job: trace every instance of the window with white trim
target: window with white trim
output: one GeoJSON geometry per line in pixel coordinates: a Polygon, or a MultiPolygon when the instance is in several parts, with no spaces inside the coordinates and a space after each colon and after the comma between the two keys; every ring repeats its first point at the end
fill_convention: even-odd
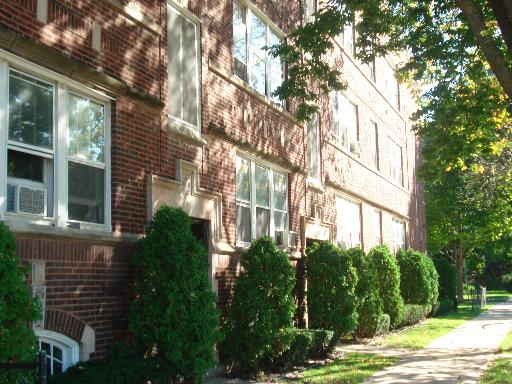
{"type": "Polygon", "coordinates": [[[403,170],[402,151],[402,147],[394,142],[394,141],[390,139],[389,148],[390,152],[389,157],[390,155],[390,176],[393,181],[399,185],[403,186],[403,170]]]}
{"type": "Polygon", "coordinates": [[[49,376],[65,372],[68,368],[79,362],[79,345],[77,342],[66,336],[52,331],[40,330],[35,332],[38,338],[39,349],[46,352],[47,360],[47,376],[49,376]]]}
{"type": "Polygon", "coordinates": [[[314,22],[315,18],[314,14],[316,13],[317,9],[317,4],[316,0],[303,0],[303,5],[304,19],[305,23],[312,22],[314,22]]]}
{"type": "Polygon", "coordinates": [[[371,217],[372,222],[374,239],[374,244],[378,245],[382,244],[382,212],[378,210],[373,210],[372,213],[372,219],[371,217]]]}
{"type": "Polygon", "coordinates": [[[396,77],[395,71],[388,61],[384,59],[384,65],[382,70],[383,72],[383,76],[384,90],[387,97],[390,103],[394,106],[400,109],[399,90],[399,82],[396,77]]]}
{"type": "Polygon", "coordinates": [[[318,181],[320,180],[320,147],[319,124],[319,118],[317,113],[312,118],[307,125],[307,145],[308,167],[308,175],[309,177],[318,181]]]}
{"type": "Polygon", "coordinates": [[[199,26],[197,22],[180,10],[178,6],[168,5],[167,43],[168,53],[168,113],[175,123],[188,128],[198,131],[200,130],[200,58],[199,41],[200,37],[199,26]]]}
{"type": "Polygon", "coordinates": [[[357,105],[353,103],[341,92],[335,92],[333,99],[333,117],[334,123],[333,128],[335,140],[342,146],[354,154],[358,151],[358,109],[357,105]]]}
{"type": "Polygon", "coordinates": [[[378,144],[378,126],[375,122],[371,121],[369,125],[369,134],[370,156],[370,160],[372,165],[377,169],[379,169],[379,165],[378,144]]]}
{"type": "Polygon", "coordinates": [[[360,247],[362,242],[361,225],[361,207],[359,203],[340,197],[336,197],[336,213],[337,235],[337,239],[340,246],[344,248],[360,247]]]}
{"type": "Polygon", "coordinates": [[[282,41],[264,20],[254,13],[252,9],[234,1],[233,4],[233,48],[234,74],[238,77],[246,82],[259,93],[268,97],[275,103],[281,104],[280,100],[271,94],[282,84],[284,74],[283,65],[278,57],[274,57],[264,48],[278,44],[282,41]]]}
{"type": "Polygon", "coordinates": [[[237,243],[248,243],[262,236],[269,235],[274,237],[275,230],[288,230],[288,180],[287,175],[258,164],[251,160],[237,156],[236,161],[236,235],[237,243]]]}
{"type": "Polygon", "coordinates": [[[345,52],[351,55],[354,55],[355,51],[355,35],[354,22],[350,22],[350,23],[345,25],[344,27],[343,36],[343,46],[345,50],[345,52]]]}
{"type": "Polygon", "coordinates": [[[392,221],[393,231],[393,252],[395,253],[400,249],[405,250],[406,244],[406,225],[404,221],[397,219],[394,218],[392,221]]]}
{"type": "Polygon", "coordinates": [[[1,159],[6,158],[5,166],[0,169],[0,179],[3,184],[0,188],[0,198],[5,195],[4,204],[0,204],[0,216],[4,215],[29,222],[65,227],[70,226],[104,230],[110,230],[110,204],[109,103],[106,97],[70,81],[64,81],[62,77],[41,69],[42,74],[38,74],[38,67],[22,62],[18,67],[17,58],[13,58],[14,64],[0,61],[0,79],[6,79],[0,89],[7,97],[0,97],[0,117],[5,110],[6,124],[5,136],[0,139],[1,159]]]}

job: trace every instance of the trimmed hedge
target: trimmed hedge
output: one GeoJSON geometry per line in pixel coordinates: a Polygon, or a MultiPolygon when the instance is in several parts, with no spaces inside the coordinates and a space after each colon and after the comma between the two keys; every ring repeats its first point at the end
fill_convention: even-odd
{"type": "Polygon", "coordinates": [[[454,265],[443,255],[438,255],[433,258],[434,264],[437,272],[439,276],[439,298],[446,299],[455,300],[456,296],[456,273],[454,265]]]}
{"type": "Polygon", "coordinates": [[[430,305],[431,309],[437,304],[439,297],[439,275],[436,270],[434,263],[432,259],[426,255],[423,255],[423,261],[426,267],[427,272],[429,277],[430,285],[430,292],[428,302],[427,304],[430,305]]]}
{"type": "Polygon", "coordinates": [[[400,270],[400,292],[405,304],[410,304],[423,305],[430,302],[431,290],[430,274],[427,269],[427,266],[424,260],[424,255],[411,249],[406,250],[408,251],[400,250],[396,253],[396,257],[400,270]]]}
{"type": "Polygon", "coordinates": [[[456,301],[449,299],[445,298],[441,298],[436,304],[432,310],[432,314],[434,315],[441,314],[448,312],[454,309],[456,309],[456,301]]]}
{"type": "Polygon", "coordinates": [[[384,334],[389,332],[390,328],[390,316],[387,314],[381,314],[378,318],[375,333],[374,335],[379,335],[384,334]]]}
{"type": "Polygon", "coordinates": [[[390,323],[392,328],[398,327],[401,323],[403,318],[404,303],[400,293],[400,271],[396,260],[390,251],[388,247],[384,245],[380,245],[371,249],[368,256],[378,272],[379,287],[380,295],[383,301],[383,311],[390,316],[390,323]]]}
{"type": "Polygon", "coordinates": [[[217,298],[212,291],[207,275],[208,268],[205,248],[194,236],[191,230],[191,219],[183,210],[162,205],[157,211],[145,237],[139,241],[139,248],[133,258],[137,270],[134,289],[137,297],[131,307],[129,329],[133,334],[137,349],[142,348],[141,357],[155,357],[169,378],[182,379],[188,382],[200,382],[209,368],[215,366],[214,353],[214,345],[221,339],[218,329],[220,312],[215,306],[217,298]]]}
{"type": "Polygon", "coordinates": [[[221,356],[224,360],[233,370],[243,373],[257,372],[266,361],[272,361],[289,348],[293,338],[289,330],[292,326],[295,307],[293,293],[295,282],[295,275],[294,270],[285,253],[277,247],[272,239],[267,236],[254,241],[248,249],[242,253],[240,261],[241,267],[241,273],[235,282],[232,302],[228,310],[226,321],[223,330],[226,337],[220,345],[221,356]]]}
{"type": "Polygon", "coordinates": [[[415,324],[424,319],[425,319],[432,310],[432,306],[429,304],[424,305],[410,304],[404,304],[404,315],[402,323],[402,326],[415,324]]]}
{"type": "Polygon", "coordinates": [[[358,280],[356,288],[356,294],[358,299],[357,306],[357,322],[356,335],[360,337],[372,337],[380,333],[388,332],[389,328],[389,316],[386,315],[388,320],[388,325],[386,331],[379,321],[383,314],[383,301],[380,295],[379,284],[379,280],[377,275],[377,271],[372,261],[365,254],[361,248],[352,248],[347,251],[351,257],[358,276],[358,280]]]}
{"type": "Polygon", "coordinates": [[[335,342],[345,335],[349,335],[354,331],[356,324],[356,310],[357,298],[355,292],[357,281],[356,269],[352,266],[352,261],[347,252],[328,242],[320,242],[312,245],[307,251],[306,267],[308,283],[307,297],[309,321],[310,327],[318,329],[329,329],[335,332],[335,342]]]}

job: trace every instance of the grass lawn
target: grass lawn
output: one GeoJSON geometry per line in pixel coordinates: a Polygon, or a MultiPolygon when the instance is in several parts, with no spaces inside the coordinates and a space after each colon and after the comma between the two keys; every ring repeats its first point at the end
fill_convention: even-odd
{"type": "Polygon", "coordinates": [[[512,384],[512,359],[506,358],[501,358],[494,361],[489,368],[485,371],[483,375],[478,382],[480,384],[512,384]]]}
{"type": "MultiPolygon", "coordinates": [[[[512,353],[512,331],[510,331],[500,345],[500,352],[505,353],[512,353]]],[[[511,374],[512,376],[512,371],[511,374]]]]}
{"type": "Polygon", "coordinates": [[[316,383],[320,384],[329,383],[347,383],[345,384],[361,383],[371,376],[376,372],[396,363],[399,359],[395,357],[386,357],[369,354],[349,353],[345,358],[338,358],[331,362],[323,366],[306,370],[302,373],[300,378],[295,379],[286,379],[280,383],[316,383]]]}
{"type": "Polygon", "coordinates": [[[436,317],[430,318],[417,326],[409,327],[383,338],[379,344],[385,347],[392,348],[398,348],[421,349],[437,338],[442,336],[461,325],[464,322],[476,316],[482,312],[488,309],[494,304],[501,301],[505,301],[511,295],[505,291],[488,291],[488,305],[480,312],[471,310],[471,304],[467,303],[459,304],[458,310],[447,313],[436,317]]]}

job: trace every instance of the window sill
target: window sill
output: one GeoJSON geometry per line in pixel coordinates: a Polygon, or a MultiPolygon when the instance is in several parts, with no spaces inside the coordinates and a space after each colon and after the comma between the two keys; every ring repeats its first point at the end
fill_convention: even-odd
{"type": "Polygon", "coordinates": [[[343,147],[333,139],[329,139],[328,143],[338,150],[345,154],[358,163],[370,171],[379,176],[394,186],[406,193],[409,193],[409,191],[401,185],[396,183],[390,178],[384,174],[378,169],[371,165],[366,163],[357,156],[343,147]]]}
{"type": "Polygon", "coordinates": [[[103,229],[93,228],[93,225],[86,228],[77,229],[68,227],[64,228],[55,226],[52,220],[29,220],[26,218],[15,215],[5,214],[5,223],[14,234],[21,234],[47,236],[71,239],[78,239],[99,241],[112,242],[135,242],[142,237],[141,235],[108,231],[104,225],[103,229]]]}
{"type": "Polygon", "coordinates": [[[207,145],[207,143],[202,136],[200,132],[196,131],[193,126],[185,122],[179,120],[172,116],[168,115],[167,120],[164,125],[171,133],[176,135],[195,145],[199,146],[203,146],[207,145]]]}
{"type": "Polygon", "coordinates": [[[256,98],[280,114],[288,120],[294,124],[298,124],[294,116],[283,108],[275,103],[268,97],[259,93],[243,80],[228,72],[224,69],[209,60],[209,69],[213,72],[239,88],[243,91],[256,98]]]}
{"type": "Polygon", "coordinates": [[[310,189],[320,193],[324,193],[325,191],[321,181],[315,178],[308,177],[307,180],[307,185],[308,189],[310,189]]]}

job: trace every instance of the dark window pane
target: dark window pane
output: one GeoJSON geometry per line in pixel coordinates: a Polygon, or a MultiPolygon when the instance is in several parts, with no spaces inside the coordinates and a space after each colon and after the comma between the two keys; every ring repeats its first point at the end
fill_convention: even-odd
{"type": "Polygon", "coordinates": [[[53,363],[53,374],[57,374],[62,373],[62,363],[54,360],[53,363]]]}
{"type": "Polygon", "coordinates": [[[53,356],[54,358],[62,361],[62,350],[59,348],[55,346],[53,346],[53,356]]]}
{"type": "Polygon", "coordinates": [[[45,351],[47,355],[47,356],[51,356],[51,348],[50,344],[43,342],[41,342],[41,350],[45,351]]]}
{"type": "Polygon", "coordinates": [[[251,242],[251,219],[250,208],[238,205],[237,205],[236,228],[236,235],[238,241],[247,242],[251,242]]]}
{"type": "Polygon", "coordinates": [[[16,72],[11,72],[9,78],[9,139],[18,142],[51,149],[53,146],[53,86],[16,72]]]}
{"type": "Polygon", "coordinates": [[[40,182],[44,181],[43,175],[44,173],[44,160],[42,157],[21,152],[12,150],[8,150],[8,165],[7,169],[8,177],[18,178],[40,182]]]}
{"type": "Polygon", "coordinates": [[[270,210],[261,208],[256,208],[256,235],[258,238],[262,236],[269,235],[270,233],[270,210]]]}
{"type": "Polygon", "coordinates": [[[105,193],[104,180],[104,175],[105,171],[102,169],[73,162],[69,162],[68,177],[68,192],[69,196],[68,207],[68,218],[72,220],[104,224],[104,197],[105,193]]]}

